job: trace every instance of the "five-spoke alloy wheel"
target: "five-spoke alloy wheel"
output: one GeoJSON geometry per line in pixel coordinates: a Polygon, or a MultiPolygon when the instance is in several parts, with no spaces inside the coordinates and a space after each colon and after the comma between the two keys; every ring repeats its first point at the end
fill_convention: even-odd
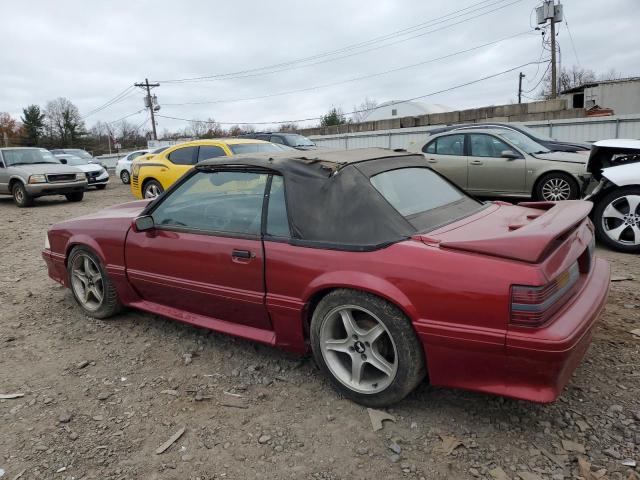
{"type": "Polygon", "coordinates": [[[144,184],[143,191],[143,198],[148,199],[154,199],[158,197],[164,190],[162,186],[158,181],[154,180],[149,180],[144,184]]]}
{"type": "Polygon", "coordinates": [[[84,247],[75,247],[69,257],[67,266],[70,285],[76,300],[86,313],[96,318],[107,318],[118,312],[121,308],[117,293],[99,259],[92,251],[84,247]]]}
{"type": "Polygon", "coordinates": [[[411,392],[425,376],[425,367],[422,347],[410,321],[398,308],[377,296],[357,290],[338,289],[327,294],[318,304],[313,313],[310,336],[314,357],[319,366],[328,376],[338,391],[356,402],[373,407],[382,407],[398,402],[411,392]]]}
{"type": "Polygon", "coordinates": [[[640,187],[625,187],[613,191],[604,196],[597,202],[594,212],[594,222],[598,239],[612,248],[620,251],[632,253],[640,253],[640,187]]]}

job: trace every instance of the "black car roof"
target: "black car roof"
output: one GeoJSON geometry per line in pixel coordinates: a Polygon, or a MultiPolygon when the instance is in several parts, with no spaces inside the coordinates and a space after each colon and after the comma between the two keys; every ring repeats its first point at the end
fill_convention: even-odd
{"type": "Polygon", "coordinates": [[[371,184],[370,177],[378,173],[399,168],[418,167],[429,168],[423,155],[378,148],[338,151],[286,151],[274,154],[247,154],[202,161],[196,166],[196,170],[242,169],[274,172],[283,176],[287,209],[293,242],[300,242],[306,245],[343,250],[371,250],[403,240],[416,233],[417,228],[401,215],[371,184]]]}

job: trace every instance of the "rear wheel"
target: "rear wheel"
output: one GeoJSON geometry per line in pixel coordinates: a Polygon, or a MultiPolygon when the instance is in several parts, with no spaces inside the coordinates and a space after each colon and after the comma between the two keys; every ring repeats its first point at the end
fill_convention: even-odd
{"type": "Polygon", "coordinates": [[[21,208],[29,207],[33,205],[33,197],[28,194],[24,185],[20,182],[16,182],[12,190],[14,201],[17,206],[21,208]]]}
{"type": "Polygon", "coordinates": [[[577,182],[571,175],[560,172],[553,172],[543,176],[538,182],[534,191],[534,198],[539,201],[560,201],[577,199],[579,196],[579,187],[577,182]]]}
{"type": "Polygon", "coordinates": [[[65,198],[70,202],[78,202],[82,201],[84,196],[84,192],[75,192],[71,193],[65,194],[65,198]]]}
{"type": "Polygon", "coordinates": [[[616,250],[631,253],[640,253],[640,187],[633,186],[616,189],[610,192],[601,198],[596,205],[594,211],[594,222],[598,240],[616,250]]]}
{"type": "Polygon", "coordinates": [[[99,258],[91,251],[84,247],[76,247],[70,254],[68,262],[68,274],[72,291],[77,302],[87,314],[95,318],[104,319],[112,316],[119,312],[122,307],[118,299],[118,295],[99,258]]]}
{"type": "Polygon", "coordinates": [[[422,347],[409,320],[397,307],[374,295],[360,291],[340,289],[330,293],[321,300],[313,313],[310,338],[315,361],[340,393],[361,404],[373,407],[384,407],[400,401],[413,390],[426,375],[422,347]]]}
{"type": "Polygon", "coordinates": [[[150,180],[145,183],[143,189],[143,198],[148,199],[153,199],[159,196],[164,190],[162,186],[158,181],[154,180],[150,180]]]}
{"type": "Polygon", "coordinates": [[[130,184],[130,175],[128,171],[127,170],[123,170],[120,174],[121,182],[122,180],[123,184],[130,184]]]}

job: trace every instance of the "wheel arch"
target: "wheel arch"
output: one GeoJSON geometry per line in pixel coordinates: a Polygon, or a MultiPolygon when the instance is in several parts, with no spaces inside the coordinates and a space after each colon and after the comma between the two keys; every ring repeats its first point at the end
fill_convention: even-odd
{"type": "Polygon", "coordinates": [[[77,247],[82,247],[88,249],[98,257],[102,263],[106,266],[106,257],[103,250],[98,243],[93,238],[83,235],[75,235],[70,237],[65,248],[65,266],[68,266],[68,261],[73,250],[77,247]]]}
{"type": "Polygon", "coordinates": [[[25,181],[21,178],[16,176],[12,176],[14,177],[11,177],[8,184],[9,192],[9,193],[13,193],[13,189],[14,187],[17,183],[21,183],[25,186],[25,181]]]}
{"type": "Polygon", "coordinates": [[[308,339],[309,329],[312,317],[316,307],[324,297],[333,291],[342,289],[360,291],[374,295],[390,303],[400,310],[413,324],[418,317],[415,307],[406,295],[397,287],[386,280],[376,276],[359,272],[334,272],[323,275],[312,282],[304,292],[303,327],[305,339],[308,339]]]}

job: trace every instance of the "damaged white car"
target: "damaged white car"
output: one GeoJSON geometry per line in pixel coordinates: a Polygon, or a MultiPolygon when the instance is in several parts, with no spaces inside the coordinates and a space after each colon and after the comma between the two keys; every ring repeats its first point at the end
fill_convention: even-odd
{"type": "Polygon", "coordinates": [[[592,179],[598,182],[585,199],[590,200],[595,204],[592,213],[597,237],[601,242],[616,250],[631,253],[640,253],[640,140],[611,139],[594,143],[589,157],[587,169],[592,174],[592,179]]]}

